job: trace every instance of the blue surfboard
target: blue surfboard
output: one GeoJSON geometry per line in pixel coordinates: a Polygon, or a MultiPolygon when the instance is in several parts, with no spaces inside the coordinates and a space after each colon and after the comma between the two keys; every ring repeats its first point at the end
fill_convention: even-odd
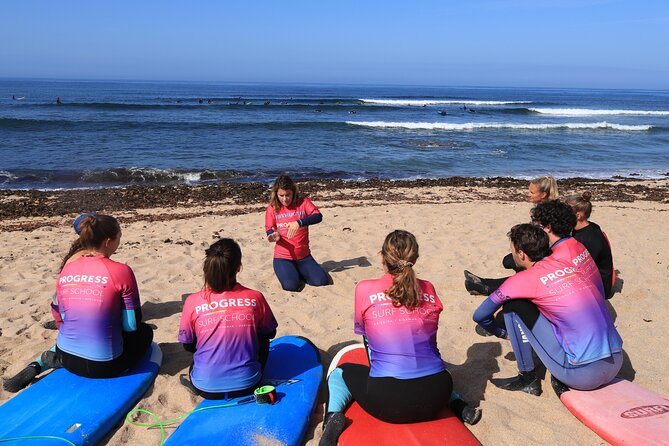
{"type": "Polygon", "coordinates": [[[146,355],[138,365],[120,377],[100,379],[83,378],[73,374],[64,369],[56,369],[0,406],[0,439],[20,438],[29,436],[52,437],[30,442],[12,442],[11,444],[32,444],[62,446],[66,443],[57,438],[65,439],[77,445],[95,445],[123,418],[154,382],[162,361],[162,353],[157,344],[153,343],[146,355]]]}
{"type": "MultiPolygon", "coordinates": [[[[305,338],[293,336],[286,336],[271,341],[268,361],[263,376],[262,385],[272,385],[276,388],[277,400],[274,405],[251,403],[196,412],[189,415],[165,442],[165,446],[179,446],[217,444],[232,444],[241,446],[262,444],[291,446],[300,444],[308,425],[309,418],[315,405],[322,376],[322,366],[319,353],[315,346],[305,338]]],[[[205,400],[197,406],[197,409],[234,402],[245,398],[226,400],[205,400]]]]}

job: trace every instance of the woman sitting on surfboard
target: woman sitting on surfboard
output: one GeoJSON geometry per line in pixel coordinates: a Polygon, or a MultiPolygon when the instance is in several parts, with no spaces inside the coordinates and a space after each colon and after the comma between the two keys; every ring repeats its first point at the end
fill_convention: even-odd
{"type": "MultiPolygon", "coordinates": [[[[544,176],[531,179],[528,188],[527,198],[530,203],[536,205],[549,200],[554,200],[558,198],[558,191],[556,179],[552,176],[544,176]]],[[[489,295],[505,281],[507,277],[501,278],[481,278],[465,269],[464,273],[465,277],[465,288],[470,294],[489,295]]],[[[502,261],[504,268],[508,269],[512,269],[517,272],[523,270],[515,264],[512,254],[507,254],[502,261]]]]}
{"type": "Polygon", "coordinates": [[[275,273],[283,289],[289,291],[300,291],[305,282],[312,286],[323,286],[329,284],[329,276],[311,255],[309,245],[309,226],[322,222],[322,215],[316,206],[307,197],[300,197],[296,185],[290,177],[282,175],[277,178],[272,186],[271,200],[266,209],[265,218],[265,228],[268,242],[275,243],[273,265],[275,273]]]}
{"type": "Polygon", "coordinates": [[[115,217],[99,214],[87,214],[78,224],[79,239],[73,243],[71,250],[66,257],[56,285],[56,299],[61,320],[56,346],[43,354],[17,375],[5,382],[4,389],[15,392],[28,385],[36,375],[49,368],[64,367],[71,372],[83,377],[102,378],[118,376],[141,359],[151,344],[153,335],[152,329],[146,324],[141,322],[142,318],[138,287],[132,269],[125,264],[116,262],[110,259],[119,246],[121,238],[121,228],[115,217]]]}
{"type": "Polygon", "coordinates": [[[261,380],[264,367],[268,358],[270,340],[276,336],[277,323],[269,306],[262,293],[245,287],[237,282],[236,277],[242,266],[242,254],[239,246],[233,239],[225,238],[214,243],[205,251],[204,274],[205,285],[202,290],[189,296],[185,302],[179,327],[178,341],[183,344],[186,350],[194,353],[189,373],[189,385],[199,394],[207,399],[228,399],[251,394],[261,380]]]}
{"type": "MultiPolygon", "coordinates": [[[[51,312],[54,319],[46,322],[42,324],[43,327],[51,330],[60,328],[62,321],[58,305],[57,294],[54,292],[51,299],[51,312]]],[[[83,249],[79,236],[71,245],[68,252],[63,259],[59,269],[59,273],[63,270],[69,259],[83,249]]],[[[73,228],[78,237],[80,234],[80,224],[85,217],[96,215],[92,213],[82,213],[73,221],[73,228]]]]}
{"type": "MultiPolygon", "coordinates": [[[[436,342],[439,317],[443,307],[431,283],[417,278],[413,268],[420,254],[418,244],[412,233],[396,229],[386,237],[381,250],[381,261],[386,274],[379,279],[362,281],[356,286],[355,295],[354,332],[363,336],[369,357],[370,367],[359,364],[345,363],[335,369],[328,378],[329,396],[321,446],[335,445],[346,423],[343,411],[352,400],[357,401],[364,410],[380,420],[392,423],[412,423],[434,419],[452,397],[452,379],[441,358],[436,342]]],[[[480,410],[471,408],[458,398],[454,398],[450,408],[472,425],[480,419],[480,410]]]]}
{"type": "Polygon", "coordinates": [[[553,200],[537,205],[532,212],[532,224],[515,225],[509,233],[510,244],[515,261],[526,269],[508,279],[483,302],[474,313],[473,320],[490,333],[502,338],[509,336],[520,372],[517,377],[492,380],[493,384],[502,389],[540,395],[542,391],[540,381],[535,372],[533,350],[551,374],[553,387],[560,392],[564,385],[580,390],[591,390],[608,383],[615,377],[622,365],[622,340],[614,325],[604,300],[602,280],[596,265],[587,249],[570,234],[577,220],[571,208],[563,202],[553,200]],[[493,315],[503,305],[504,327],[497,326],[493,315]],[[546,257],[550,242],[552,253],[546,257]]]}
{"type": "Polygon", "coordinates": [[[572,236],[586,247],[596,264],[600,273],[603,282],[605,299],[611,298],[613,285],[615,281],[611,247],[607,237],[596,223],[589,221],[592,210],[592,204],[590,200],[593,195],[588,191],[578,194],[571,195],[565,198],[565,202],[571,207],[577,217],[576,224],[572,233],[572,236]]]}

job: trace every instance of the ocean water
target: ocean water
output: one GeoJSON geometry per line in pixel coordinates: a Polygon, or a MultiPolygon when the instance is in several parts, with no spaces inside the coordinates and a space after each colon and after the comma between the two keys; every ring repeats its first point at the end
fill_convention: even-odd
{"type": "Polygon", "coordinates": [[[281,172],[298,178],[391,179],[432,178],[459,176],[527,178],[547,174],[563,177],[614,178],[666,178],[669,174],[669,91],[376,86],[239,84],[220,83],[109,82],[0,80],[0,189],[106,187],[133,184],[204,184],[221,181],[270,181],[281,172]]]}

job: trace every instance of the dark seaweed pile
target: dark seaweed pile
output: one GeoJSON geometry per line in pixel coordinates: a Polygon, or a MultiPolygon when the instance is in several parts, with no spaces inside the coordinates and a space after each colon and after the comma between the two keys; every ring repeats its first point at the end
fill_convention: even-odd
{"type": "MultiPolygon", "coordinates": [[[[59,190],[55,191],[23,190],[0,190],[0,222],[23,217],[55,217],[95,211],[113,214],[121,211],[125,213],[141,209],[188,207],[198,207],[229,202],[247,207],[217,213],[226,215],[257,211],[268,202],[270,189],[265,183],[222,183],[217,185],[197,186],[176,185],[172,186],[135,186],[120,188],[59,190]]],[[[466,189],[471,197],[472,188],[494,189],[494,195],[489,192],[484,195],[485,200],[523,201],[528,181],[504,177],[480,178],[451,177],[442,179],[388,180],[373,179],[357,182],[338,180],[308,180],[299,182],[300,190],[310,196],[326,195],[338,199],[346,199],[344,195],[338,196],[337,191],[356,189],[374,192],[368,196],[368,200],[396,202],[398,196],[387,192],[399,188],[438,187],[453,187],[466,189]]],[[[580,178],[558,180],[558,186],[562,195],[578,191],[590,190],[597,201],[630,202],[637,200],[661,202],[669,202],[669,185],[664,181],[645,181],[641,185],[632,180],[595,180],[580,178]]],[[[178,214],[157,214],[122,218],[124,222],[140,220],[148,221],[186,218],[178,214]]],[[[19,224],[3,225],[5,230],[27,230],[50,224],[32,222],[19,224]]]]}

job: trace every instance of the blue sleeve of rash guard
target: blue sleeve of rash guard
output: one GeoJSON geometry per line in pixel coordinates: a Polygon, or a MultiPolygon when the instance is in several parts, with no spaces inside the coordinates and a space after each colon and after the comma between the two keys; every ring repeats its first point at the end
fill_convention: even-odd
{"type": "Polygon", "coordinates": [[[482,302],[473,315],[473,320],[490,333],[500,338],[504,338],[507,334],[506,330],[497,326],[494,319],[494,313],[502,306],[492,301],[489,296],[487,299],[482,302]]]}
{"type": "Polygon", "coordinates": [[[139,309],[137,310],[130,309],[126,309],[122,311],[122,323],[123,331],[128,332],[133,332],[137,330],[137,326],[140,321],[141,323],[141,313],[137,314],[139,309]]]}
{"type": "Polygon", "coordinates": [[[299,225],[302,227],[302,226],[306,226],[316,224],[321,222],[323,217],[321,213],[315,213],[313,214],[308,216],[297,220],[299,225]]]}

